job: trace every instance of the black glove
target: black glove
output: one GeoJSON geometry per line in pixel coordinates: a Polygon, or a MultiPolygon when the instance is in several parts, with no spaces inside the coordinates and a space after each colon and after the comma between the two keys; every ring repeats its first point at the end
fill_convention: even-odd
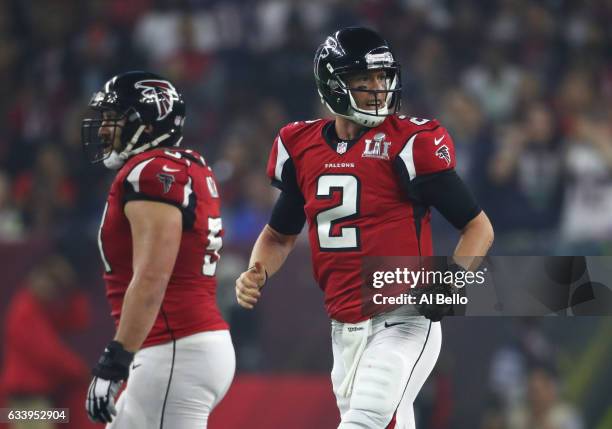
{"type": "Polygon", "coordinates": [[[115,399],[124,381],[127,380],[129,373],[129,366],[133,360],[134,354],[125,350],[122,344],[116,341],[111,341],[100,358],[92,372],[94,377],[89,386],[86,403],[86,409],[90,419],[95,422],[106,423],[111,423],[113,418],[117,413],[115,407],[115,399]]]}
{"type": "MultiPolygon", "coordinates": [[[[444,298],[451,297],[459,290],[451,284],[443,283],[417,287],[411,291],[411,295],[415,297],[415,305],[418,311],[421,315],[434,322],[439,322],[445,315],[453,315],[453,303],[437,303],[437,299],[438,295],[444,296],[444,298]],[[427,298],[422,297],[427,295],[427,298]]],[[[450,272],[465,271],[465,269],[454,263],[444,268],[440,267],[436,270],[443,272],[450,272]]]]}

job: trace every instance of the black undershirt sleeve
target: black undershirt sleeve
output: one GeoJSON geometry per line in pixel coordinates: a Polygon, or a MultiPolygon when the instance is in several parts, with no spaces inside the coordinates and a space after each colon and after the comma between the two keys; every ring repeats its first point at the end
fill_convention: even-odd
{"type": "Polygon", "coordinates": [[[396,168],[402,187],[409,198],[423,205],[436,208],[441,215],[457,229],[461,230],[474,218],[480,213],[481,209],[474,197],[465,184],[453,169],[417,177],[410,181],[407,174],[399,164],[396,168]]]}
{"type": "Polygon", "coordinates": [[[297,195],[293,193],[283,191],[277,200],[268,223],[274,230],[282,234],[289,235],[296,235],[300,233],[305,223],[306,219],[304,209],[304,201],[301,195],[297,195]]]}
{"type": "Polygon", "coordinates": [[[294,165],[290,158],[285,164],[282,174],[282,181],[272,179],[272,185],[280,189],[281,193],[272,211],[268,225],[281,234],[290,235],[296,235],[300,233],[305,223],[306,219],[304,209],[305,201],[297,183],[294,165]]]}
{"type": "Polygon", "coordinates": [[[435,207],[445,219],[451,223],[454,227],[460,230],[464,228],[467,224],[481,212],[481,209],[474,197],[465,184],[453,169],[452,170],[434,174],[415,179],[416,181],[417,192],[421,197],[423,202],[427,205],[435,207]]]}
{"type": "Polygon", "coordinates": [[[297,183],[296,171],[293,162],[293,161],[290,157],[285,163],[281,175],[281,180],[274,178],[271,179],[271,185],[279,189],[284,192],[288,192],[293,194],[297,194],[301,195],[301,192],[297,183]]]}

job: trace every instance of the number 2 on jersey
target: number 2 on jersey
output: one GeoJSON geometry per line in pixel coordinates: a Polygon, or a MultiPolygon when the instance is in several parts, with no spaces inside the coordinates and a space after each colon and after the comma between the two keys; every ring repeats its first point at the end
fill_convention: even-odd
{"type": "Polygon", "coordinates": [[[359,228],[352,226],[345,226],[340,228],[340,233],[333,234],[332,231],[334,227],[338,222],[356,218],[359,214],[359,206],[360,184],[358,178],[352,175],[332,174],[320,176],[317,181],[317,189],[316,198],[320,200],[333,198],[334,193],[340,192],[340,204],[319,212],[316,216],[317,233],[320,249],[328,251],[346,251],[359,249],[360,245],[360,241],[359,228]]]}

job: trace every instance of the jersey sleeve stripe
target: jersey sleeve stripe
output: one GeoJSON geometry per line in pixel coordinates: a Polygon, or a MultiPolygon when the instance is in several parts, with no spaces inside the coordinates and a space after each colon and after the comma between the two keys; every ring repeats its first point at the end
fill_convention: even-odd
{"type": "Polygon", "coordinates": [[[414,163],[413,152],[413,145],[418,133],[415,133],[408,141],[402,150],[399,154],[400,158],[404,164],[407,170],[409,175],[409,179],[412,180],[416,177],[416,168],[414,163]]]}
{"type": "Polygon", "coordinates": [[[193,193],[192,186],[192,180],[190,176],[185,186],[184,187],[184,195],[182,205],[185,208],[187,208],[189,204],[189,198],[192,193],[193,193]]]}
{"type": "Polygon", "coordinates": [[[280,135],[279,134],[277,141],[277,156],[275,168],[275,179],[282,183],[282,174],[285,163],[289,159],[289,155],[287,151],[282,142],[280,135]]]}
{"type": "Polygon", "coordinates": [[[140,176],[144,168],[155,158],[151,158],[140,163],[134,167],[127,177],[128,182],[132,185],[133,188],[136,193],[140,192],[140,186],[139,182],[140,176]]]}

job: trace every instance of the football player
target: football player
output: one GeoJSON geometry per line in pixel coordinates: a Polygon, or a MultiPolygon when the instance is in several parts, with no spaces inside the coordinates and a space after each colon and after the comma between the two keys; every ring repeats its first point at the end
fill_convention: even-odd
{"type": "Polygon", "coordinates": [[[462,233],[453,258],[454,270],[475,268],[475,256],[485,256],[493,240],[492,225],[454,170],[456,159],[452,138],[438,121],[400,115],[400,68],[387,42],[375,32],[366,28],[352,27],[335,32],[319,46],[314,59],[315,80],[322,102],[336,117],[332,120],[321,119],[291,123],[281,129],[273,144],[267,170],[272,183],[282,191],[269,219],[254,246],[248,270],[236,280],[237,301],[245,308],[253,308],[261,296],[261,287],[281,266],[294,246],[297,236],[307,220],[315,277],[325,295],[325,305],[332,322],[333,367],[331,377],[341,417],[340,428],[386,428],[396,414],[396,428],[414,428],[413,401],[435,365],[441,346],[440,312],[430,308],[419,309],[408,305],[368,317],[362,310],[362,258],[368,256],[433,255],[429,210],[434,207],[462,233]]]}
{"type": "Polygon", "coordinates": [[[104,268],[106,292],[117,328],[115,336],[103,352],[94,370],[86,401],[86,407],[91,420],[106,423],[110,429],[166,428],[199,429],[206,427],[209,414],[229,388],[235,369],[235,355],[227,324],[222,318],[216,304],[216,270],[223,234],[217,185],[212,172],[202,156],[194,151],[179,149],[185,117],[185,104],[182,96],[170,81],[152,73],[137,71],[117,75],[108,81],[102,90],[94,94],[89,106],[101,116],[96,119],[84,119],[82,125],[82,142],[92,162],[103,162],[105,166],[116,171],[103,214],[98,236],[98,244],[104,268]],[[116,406],[115,401],[122,384],[130,378],[116,406]]]}

